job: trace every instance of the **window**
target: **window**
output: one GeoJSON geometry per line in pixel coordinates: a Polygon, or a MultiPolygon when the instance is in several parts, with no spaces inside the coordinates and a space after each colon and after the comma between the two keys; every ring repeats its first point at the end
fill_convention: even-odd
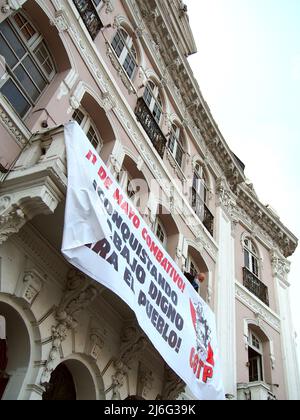
{"type": "Polygon", "coordinates": [[[174,158],[180,167],[182,166],[183,157],[184,153],[182,140],[181,137],[181,131],[179,127],[173,124],[171,130],[168,146],[169,149],[174,158]]]}
{"type": "Polygon", "coordinates": [[[263,373],[263,348],[262,343],[258,337],[251,331],[249,331],[249,347],[248,351],[249,363],[248,362],[249,368],[249,382],[259,382],[264,380],[263,373]]]}
{"type": "Polygon", "coordinates": [[[207,205],[208,204],[209,194],[209,190],[207,180],[207,178],[203,169],[201,165],[200,164],[196,164],[193,180],[193,189],[202,202],[203,203],[207,205]]]}
{"type": "Polygon", "coordinates": [[[155,226],[155,230],[154,231],[156,236],[163,246],[166,247],[167,243],[167,235],[164,227],[162,223],[158,217],[156,220],[155,226]]]}
{"type": "Polygon", "coordinates": [[[253,274],[258,278],[259,276],[259,260],[258,253],[251,239],[247,238],[244,241],[244,253],[245,267],[253,274]]]}
{"type": "Polygon", "coordinates": [[[200,273],[200,271],[193,259],[189,256],[188,257],[186,261],[185,273],[185,277],[189,280],[195,290],[198,292],[200,291],[200,284],[196,278],[200,273]]]}
{"type": "Polygon", "coordinates": [[[101,5],[102,7],[103,0],[92,0],[96,8],[100,8],[101,5]]]}
{"type": "Polygon", "coordinates": [[[0,54],[5,58],[7,71],[9,76],[8,79],[1,88],[1,92],[12,105],[21,118],[25,117],[29,111],[37,102],[42,93],[53,78],[55,74],[55,68],[53,60],[42,37],[23,14],[18,13],[0,24],[0,54]]]}
{"type": "Polygon", "coordinates": [[[161,118],[162,114],[162,102],[158,87],[153,83],[154,82],[149,81],[145,89],[144,94],[144,99],[149,109],[153,115],[155,120],[159,126],[161,118]]]}
{"type": "Polygon", "coordinates": [[[102,140],[97,131],[97,130],[88,114],[82,109],[80,108],[75,110],[73,114],[72,119],[78,123],[81,127],[85,133],[87,137],[95,149],[99,152],[101,149],[103,144],[102,140]]]}
{"type": "Polygon", "coordinates": [[[132,39],[124,29],[119,29],[116,34],[112,42],[112,47],[116,54],[120,62],[129,78],[132,79],[136,68],[137,68],[137,54],[132,39]]]}

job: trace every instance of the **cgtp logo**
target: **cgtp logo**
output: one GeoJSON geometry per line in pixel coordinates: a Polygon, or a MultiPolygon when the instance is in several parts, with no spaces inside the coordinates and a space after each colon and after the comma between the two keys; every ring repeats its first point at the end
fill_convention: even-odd
{"type": "Polygon", "coordinates": [[[213,350],[211,346],[211,330],[206,319],[203,307],[201,303],[194,304],[190,299],[190,307],[191,315],[196,335],[196,344],[197,348],[192,347],[190,355],[190,365],[197,379],[201,380],[202,382],[207,383],[208,380],[213,378],[214,370],[215,363],[213,350]]]}

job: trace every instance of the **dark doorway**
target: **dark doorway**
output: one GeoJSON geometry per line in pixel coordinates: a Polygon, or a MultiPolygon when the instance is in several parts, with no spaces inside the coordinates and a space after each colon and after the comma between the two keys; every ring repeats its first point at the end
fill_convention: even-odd
{"type": "Polygon", "coordinates": [[[46,391],[43,395],[43,400],[76,400],[76,391],[75,386],[72,375],[69,370],[64,364],[60,364],[53,372],[49,383],[46,391]]]}

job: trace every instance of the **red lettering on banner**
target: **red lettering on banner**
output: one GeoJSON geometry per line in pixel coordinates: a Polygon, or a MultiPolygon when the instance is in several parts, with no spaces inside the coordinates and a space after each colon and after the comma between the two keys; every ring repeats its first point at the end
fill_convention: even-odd
{"type": "Polygon", "coordinates": [[[114,197],[113,197],[117,202],[120,206],[121,206],[123,199],[123,197],[120,193],[120,191],[121,190],[117,189],[114,194],[114,197]]]}
{"type": "Polygon", "coordinates": [[[107,176],[105,169],[101,166],[98,172],[99,179],[100,178],[103,182],[106,178],[107,176]]]}
{"type": "Polygon", "coordinates": [[[91,152],[93,151],[89,151],[87,155],[86,154],[86,158],[90,161],[91,160],[93,165],[95,165],[97,162],[97,157],[96,155],[91,152]]]}
{"type": "Polygon", "coordinates": [[[195,348],[191,348],[190,359],[190,366],[193,371],[193,372],[197,379],[202,381],[203,383],[207,383],[209,379],[213,379],[214,371],[213,367],[214,365],[214,361],[212,366],[209,366],[209,361],[207,360],[205,364],[200,358],[195,348]]]}

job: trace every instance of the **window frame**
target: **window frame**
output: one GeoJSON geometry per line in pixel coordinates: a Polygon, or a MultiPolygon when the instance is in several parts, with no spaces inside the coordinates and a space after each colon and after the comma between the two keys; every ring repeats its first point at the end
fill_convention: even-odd
{"type": "Polygon", "coordinates": [[[168,149],[176,162],[181,169],[183,165],[184,153],[184,145],[182,137],[182,130],[178,125],[174,124],[172,124],[172,125],[168,142],[168,149]],[[177,157],[180,156],[180,159],[177,157]]]}
{"type": "Polygon", "coordinates": [[[44,38],[39,32],[29,17],[19,10],[18,12],[9,17],[4,21],[0,25],[7,25],[12,35],[17,41],[24,52],[24,54],[20,57],[13,47],[12,38],[9,39],[2,31],[0,37],[1,40],[11,53],[11,57],[15,60],[14,64],[8,64],[7,59],[5,58],[7,74],[7,78],[1,87],[0,92],[21,119],[25,119],[38,102],[54,78],[57,72],[55,62],[44,38]],[[3,92],[4,88],[7,83],[12,83],[24,101],[28,105],[28,109],[22,113],[17,110],[16,102],[11,101],[3,92]],[[19,70],[23,73],[37,93],[36,98],[24,88],[20,79],[15,72],[19,70]],[[31,27],[33,33],[31,37],[27,39],[22,31],[24,27],[31,27]],[[36,78],[31,75],[33,70],[39,74],[40,79],[43,83],[42,87],[38,85],[36,78]],[[41,46],[46,53],[43,64],[38,57],[38,52],[42,57],[41,46]],[[47,61],[52,72],[47,72],[44,65],[47,61]],[[27,68],[25,64],[26,60],[30,62],[33,67],[27,68]],[[16,19],[18,16],[21,22],[23,21],[23,26],[19,26],[16,19]]]}
{"type": "Polygon", "coordinates": [[[248,345],[252,352],[256,354],[256,356],[253,356],[250,360],[250,351],[248,351],[249,365],[249,379],[250,383],[257,382],[263,382],[264,380],[264,362],[263,345],[261,339],[251,330],[249,330],[248,341],[248,345]],[[251,380],[251,364],[252,362],[256,363],[256,367],[258,375],[258,379],[257,380],[253,378],[251,380]],[[259,346],[257,347],[254,343],[254,341],[258,342],[259,346]]]}
{"type": "Polygon", "coordinates": [[[168,241],[167,232],[160,218],[158,217],[156,217],[154,228],[154,233],[156,237],[163,246],[165,248],[167,247],[168,241]],[[160,229],[162,234],[164,235],[164,240],[162,241],[159,236],[158,233],[158,229],[160,229]]]}
{"type": "Polygon", "coordinates": [[[90,142],[98,153],[100,152],[103,146],[103,140],[99,133],[99,132],[94,122],[88,113],[84,108],[80,106],[79,108],[75,109],[72,115],[72,120],[77,121],[77,122],[80,126],[88,138],[90,142]],[[98,143],[96,147],[88,136],[88,134],[91,128],[92,128],[95,133],[97,137],[98,143]],[[83,117],[83,118],[79,124],[79,121],[73,117],[77,113],[81,113],[83,117]]]}
{"type": "Polygon", "coordinates": [[[138,68],[138,59],[137,50],[132,37],[123,27],[119,27],[111,42],[111,46],[119,62],[126,74],[129,79],[133,82],[135,75],[138,68]],[[119,53],[117,48],[120,44],[123,45],[122,49],[119,53]],[[116,41],[116,39],[118,36],[120,40],[116,41]],[[134,64],[133,68],[129,67],[134,64]],[[127,34],[125,39],[124,34],[127,34]]]}
{"type": "Polygon", "coordinates": [[[207,207],[209,203],[209,189],[207,177],[203,167],[200,163],[197,163],[194,170],[193,175],[193,188],[195,192],[201,200],[207,207]],[[198,182],[196,182],[196,177],[197,179],[198,182]]]}
{"type": "Polygon", "coordinates": [[[160,92],[159,87],[151,80],[149,80],[146,85],[143,96],[143,98],[154,118],[157,124],[160,126],[161,121],[163,113],[163,103],[160,92]]]}
{"type": "Polygon", "coordinates": [[[244,264],[246,269],[247,268],[249,272],[253,274],[256,278],[260,279],[260,260],[257,248],[253,242],[252,238],[246,237],[243,242],[244,260],[244,264]]]}

